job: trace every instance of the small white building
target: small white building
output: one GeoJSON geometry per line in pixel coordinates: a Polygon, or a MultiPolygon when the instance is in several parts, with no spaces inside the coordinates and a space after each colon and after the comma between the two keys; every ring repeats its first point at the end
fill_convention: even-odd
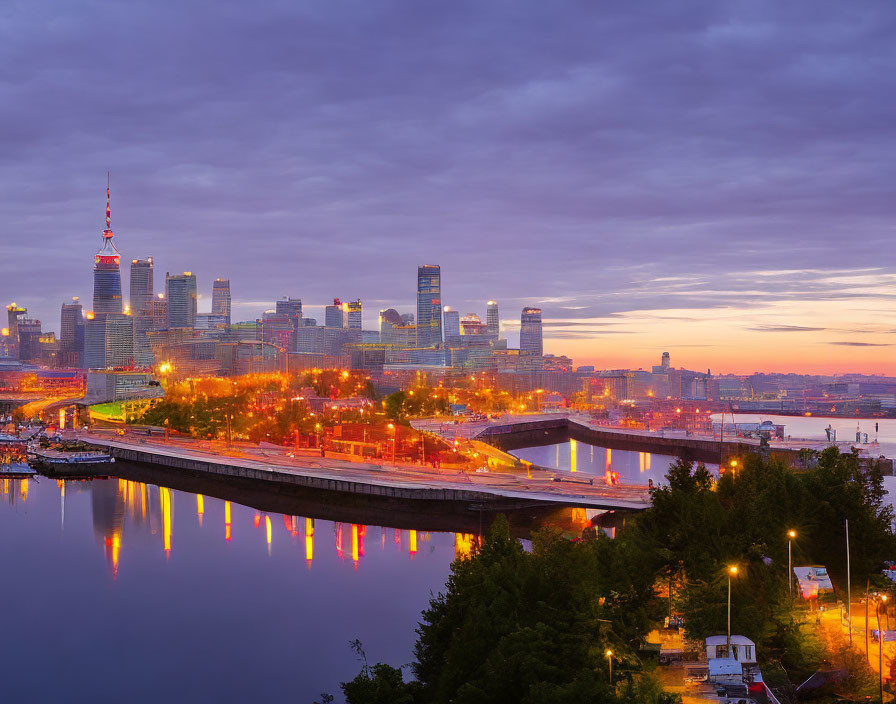
{"type": "MultiPolygon", "coordinates": [[[[728,646],[728,638],[724,635],[717,635],[706,638],[706,656],[709,661],[715,659],[734,660],[739,666],[756,664],[756,647],[754,642],[743,636],[731,634],[730,641],[731,648],[729,653],[728,646]]],[[[738,666],[738,672],[742,669],[738,666]]]]}

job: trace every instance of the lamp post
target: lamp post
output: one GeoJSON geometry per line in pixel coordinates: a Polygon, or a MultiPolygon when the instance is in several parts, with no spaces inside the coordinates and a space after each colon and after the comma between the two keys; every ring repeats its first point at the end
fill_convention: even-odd
{"type": "Polygon", "coordinates": [[[605,650],[605,655],[608,659],[609,673],[609,679],[611,687],[613,683],[612,666],[612,661],[613,651],[609,649],[605,650]]]}
{"type": "Polygon", "coordinates": [[[390,431],[392,431],[392,464],[395,465],[396,449],[396,439],[397,433],[395,425],[393,423],[389,423],[387,426],[390,431]]]}
{"type": "Polygon", "coordinates": [[[878,629],[879,661],[879,685],[880,701],[883,702],[883,685],[882,662],[882,655],[884,636],[880,623],[880,611],[881,605],[885,604],[887,600],[887,594],[881,594],[876,609],[876,617],[878,629]]]}
{"type": "Polygon", "coordinates": [[[735,564],[728,567],[728,593],[727,616],[727,636],[726,640],[727,650],[730,656],[731,646],[730,642],[731,634],[731,583],[732,577],[736,576],[738,572],[738,568],[735,564]]]}
{"type": "Polygon", "coordinates": [[[792,603],[793,598],[792,587],[792,541],[797,535],[796,531],[791,529],[788,533],[788,581],[789,595],[792,603]]]}

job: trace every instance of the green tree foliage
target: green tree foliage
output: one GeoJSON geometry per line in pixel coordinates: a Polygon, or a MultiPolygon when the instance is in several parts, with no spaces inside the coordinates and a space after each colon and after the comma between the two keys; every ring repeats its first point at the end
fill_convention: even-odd
{"type": "Polygon", "coordinates": [[[580,704],[583,700],[600,704],[673,704],[677,697],[663,698],[661,690],[633,670],[637,669],[636,649],[656,607],[651,569],[639,569],[640,545],[627,540],[611,540],[605,537],[573,543],[548,530],[537,533],[530,553],[510,536],[508,523],[501,517],[495,522],[480,550],[472,558],[455,561],[444,593],[432,599],[418,631],[414,669],[418,681],[404,684],[394,668],[365,667],[356,679],[342,686],[350,704],[370,704],[381,701],[375,692],[386,691],[398,701],[412,701],[417,704],[518,702],[525,704],[580,704]],[[620,692],[610,686],[605,649],[613,649],[620,692]]]}
{"type": "Polygon", "coordinates": [[[634,530],[645,551],[657,554],[665,574],[674,574],[684,586],[681,599],[688,635],[696,639],[726,631],[728,565],[738,565],[738,575],[732,579],[732,622],[734,630],[771,649],[783,651],[794,625],[788,607],[787,574],[787,531],[794,528],[798,534],[793,543],[794,564],[823,564],[845,590],[845,519],[849,519],[854,584],[863,576],[876,571],[884,560],[892,556],[896,545],[892,529],[892,510],[885,502],[880,468],[862,468],[856,454],[842,455],[834,447],[819,454],[817,468],[801,473],[774,459],[764,460],[756,455],[747,457],[740,472],[726,474],[714,485],[706,468],[681,460],[670,467],[667,486],[654,491],[652,508],[639,516],[634,530]]]}

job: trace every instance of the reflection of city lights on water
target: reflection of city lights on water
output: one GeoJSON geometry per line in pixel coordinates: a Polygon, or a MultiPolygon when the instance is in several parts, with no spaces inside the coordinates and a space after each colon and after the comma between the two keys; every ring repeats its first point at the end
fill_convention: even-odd
{"type": "Polygon", "coordinates": [[[268,548],[268,554],[271,555],[272,529],[272,525],[270,520],[270,516],[265,515],[266,540],[268,548]]]}
{"type": "Polygon", "coordinates": [[[159,488],[161,510],[163,521],[163,546],[167,558],[170,553],[171,547],[172,517],[172,507],[170,489],[163,487],[159,488]]]}
{"type": "Polygon", "coordinates": [[[570,472],[577,472],[577,453],[578,455],[577,441],[573,439],[570,439],[570,472]]]}
{"type": "Polygon", "coordinates": [[[309,518],[306,518],[305,535],[305,543],[306,559],[308,567],[310,567],[313,557],[313,546],[314,526],[313,519],[309,518]]]}
{"type": "Polygon", "coordinates": [[[21,480],[20,485],[20,495],[23,500],[27,500],[28,496],[29,486],[29,480],[26,478],[21,480]]]}
{"type": "Polygon", "coordinates": [[[417,552],[417,530],[409,530],[409,552],[411,556],[415,555],[417,552]]]}
{"type": "Polygon", "coordinates": [[[230,542],[231,538],[231,505],[229,501],[224,501],[225,517],[225,540],[230,542]]]}
{"type": "Polygon", "coordinates": [[[341,523],[336,523],[336,549],[337,555],[340,559],[344,559],[343,542],[343,527],[341,523]]]}
{"type": "Polygon", "coordinates": [[[355,569],[357,569],[359,558],[359,546],[358,542],[359,538],[358,533],[358,526],[352,523],[351,532],[351,544],[352,558],[355,569]]]}
{"type": "Polygon", "coordinates": [[[475,542],[475,538],[473,534],[455,533],[455,559],[468,559],[472,554],[475,542]]]}
{"type": "Polygon", "coordinates": [[[204,497],[200,494],[196,494],[197,502],[197,515],[199,524],[201,527],[204,513],[204,497]]]}

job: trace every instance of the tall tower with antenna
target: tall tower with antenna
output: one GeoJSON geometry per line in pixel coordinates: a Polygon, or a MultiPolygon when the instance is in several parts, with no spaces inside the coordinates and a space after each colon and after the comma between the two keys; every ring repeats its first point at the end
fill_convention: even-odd
{"type": "Polygon", "coordinates": [[[110,197],[110,189],[109,176],[107,171],[107,189],[106,226],[103,232],[103,246],[95,255],[93,313],[123,313],[120,266],[120,255],[112,241],[110,197]]]}

